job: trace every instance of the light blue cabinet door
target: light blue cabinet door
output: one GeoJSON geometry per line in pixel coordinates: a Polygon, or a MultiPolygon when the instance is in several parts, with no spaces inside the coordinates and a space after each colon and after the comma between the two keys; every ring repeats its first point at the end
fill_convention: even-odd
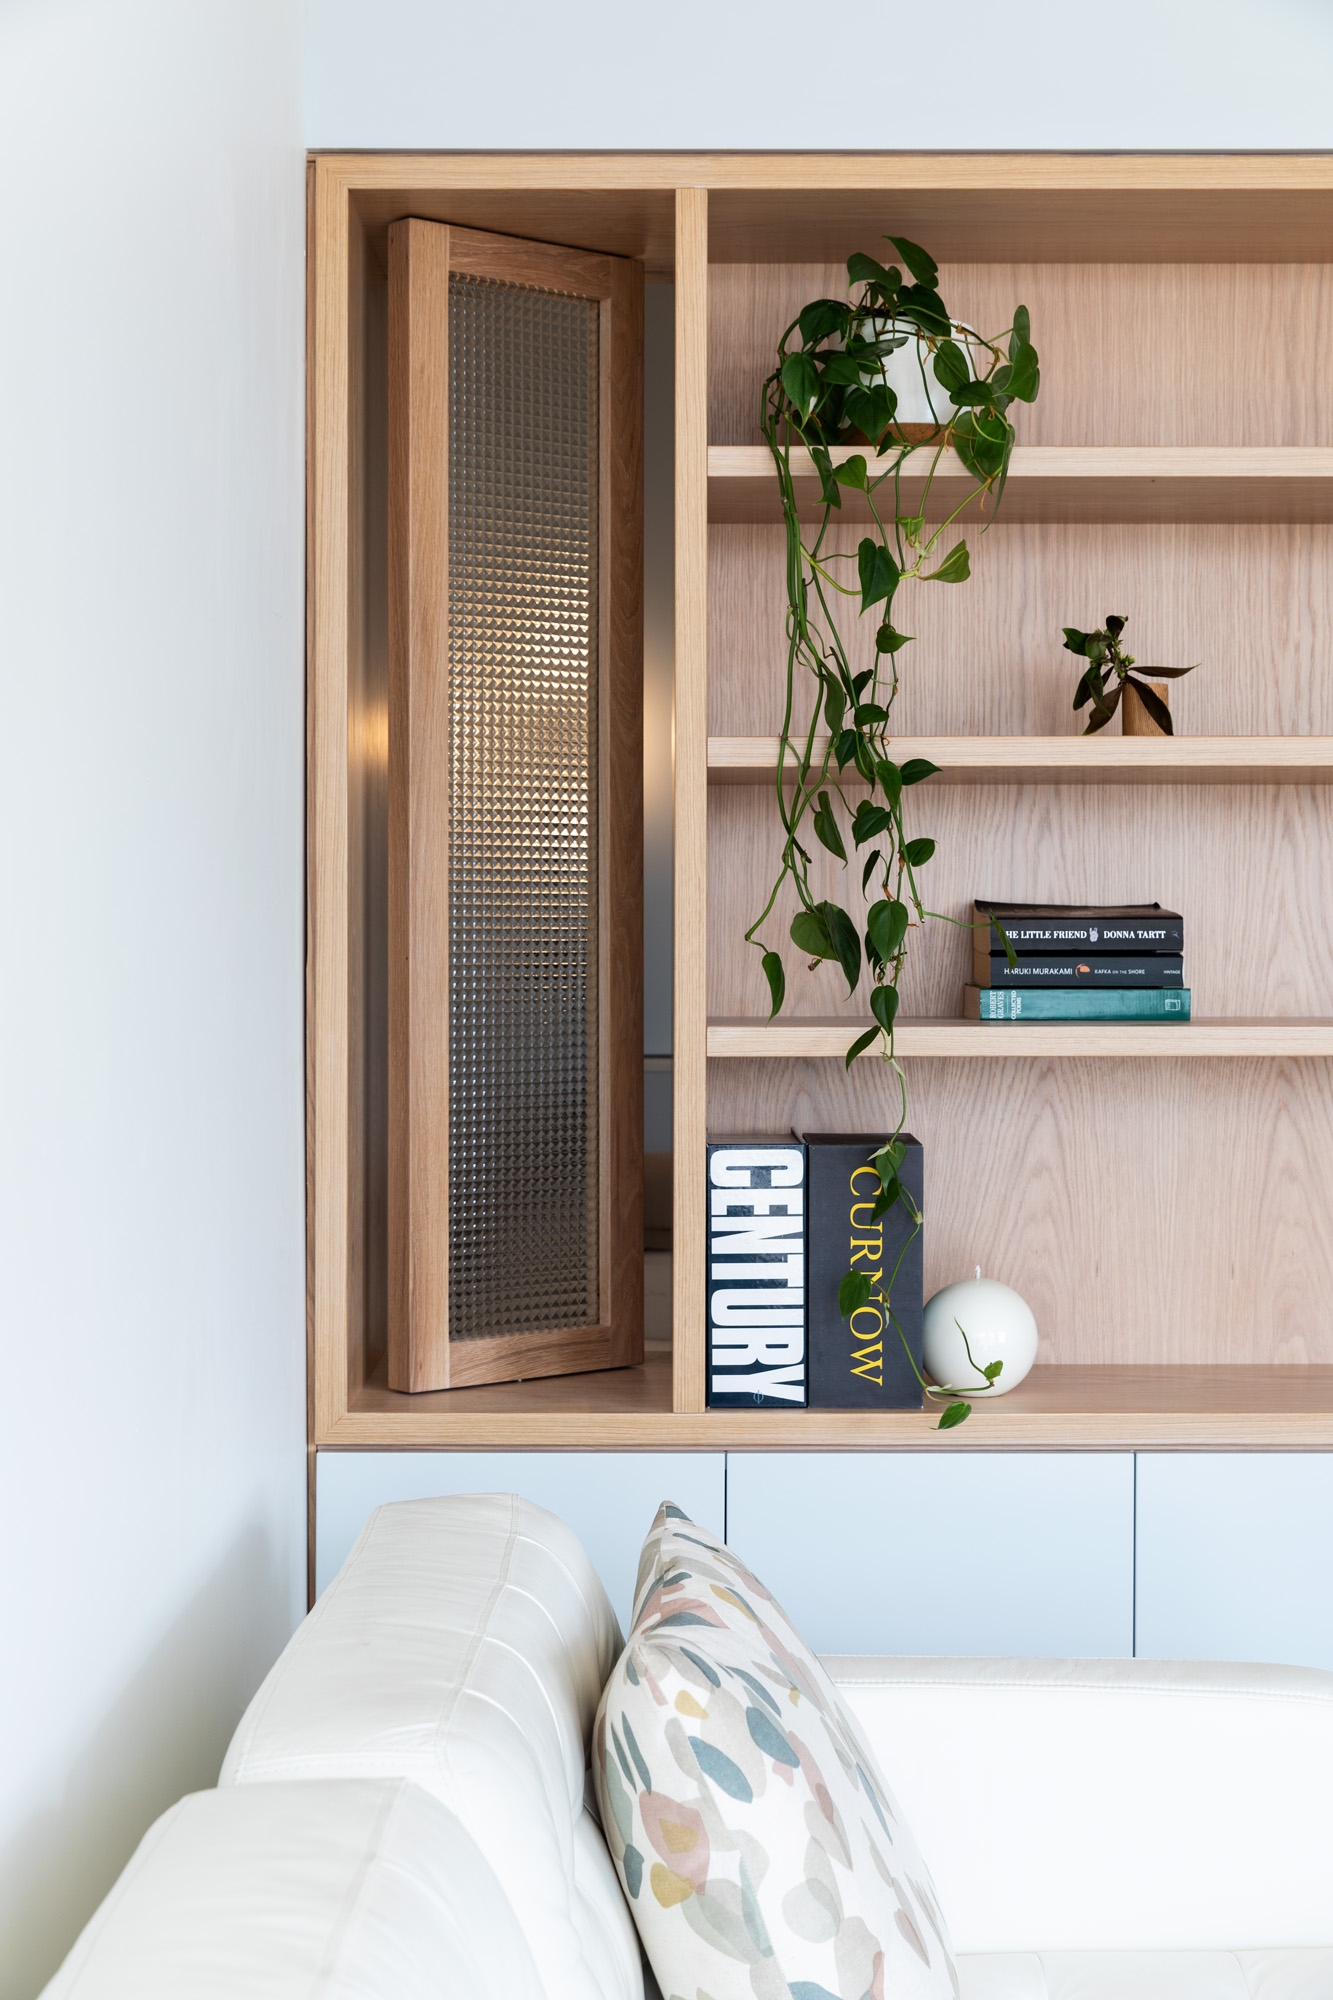
{"type": "Polygon", "coordinates": [[[471,1492],[514,1492],[562,1517],[581,1538],[602,1578],[623,1629],[627,1626],[641,1545],[660,1502],[669,1498],[718,1535],[724,1534],[725,1461],[722,1453],[375,1452],[323,1450],[316,1458],[316,1590],[321,1593],[338,1571],[372,1509],[385,1502],[471,1492]]]}
{"type": "Polygon", "coordinates": [[[1137,1536],[1137,1652],[1146,1657],[1263,1662],[1333,1669],[1333,1455],[1314,1453],[1141,1454],[1138,1461],[1137,1536]]]}
{"type": "Polygon", "coordinates": [[[942,1453],[731,1454],[728,1461],[728,1541],[777,1598],[811,1645],[819,1652],[1127,1657],[1133,1646],[1133,1460],[1130,1454],[966,1454],[942,1453]]]}

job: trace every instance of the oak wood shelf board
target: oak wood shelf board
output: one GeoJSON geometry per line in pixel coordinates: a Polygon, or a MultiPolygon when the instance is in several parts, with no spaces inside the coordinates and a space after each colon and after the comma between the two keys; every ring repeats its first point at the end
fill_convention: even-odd
{"type": "MultiPolygon", "coordinates": [[[[1140,525],[1145,523],[1324,522],[1333,520],[1333,448],[1313,446],[1089,447],[1019,445],[1014,448],[1004,499],[1003,520],[1013,524],[1054,522],[1140,525]]],[[[781,505],[769,450],[762,445],[710,445],[708,453],[708,513],[711,522],[723,525],[781,523],[781,505]]],[[[961,505],[977,484],[952,453],[945,453],[931,487],[926,515],[939,519],[961,505]]],[[[822,514],[819,482],[807,451],[792,452],[794,484],[802,517],[822,514]]],[[[927,449],[920,449],[900,481],[904,504],[915,508],[924,489],[927,449]]],[[[855,523],[871,519],[866,497],[843,488],[840,519],[855,523]]],[[[857,455],[857,447],[841,446],[830,451],[835,465],[857,455]]]]}
{"type": "MultiPolygon", "coordinates": [[[[898,763],[922,757],[940,766],[933,784],[1046,783],[1108,784],[1229,783],[1325,783],[1333,781],[1333,737],[1237,736],[1130,738],[1108,732],[1094,736],[902,737],[893,740],[892,753],[898,763]]],[[[713,737],[708,740],[708,780],[710,785],[770,785],[775,781],[779,746],[777,737],[713,737]]],[[[840,778],[845,787],[861,782],[850,765],[840,778]]],[[[816,751],[821,758],[828,739],[819,738],[816,751]]],[[[787,774],[794,768],[788,755],[787,774]]]]}
{"type": "Polygon", "coordinates": [[[408,213],[643,258],[651,276],[672,274],[674,192],[680,187],[709,193],[707,256],[714,263],[839,261],[881,234],[888,200],[897,228],[929,243],[941,262],[1298,262],[1324,259],[1333,226],[1333,159],[1326,153],[1173,154],[832,152],[753,153],[703,152],[560,153],[324,152],[313,155],[320,176],[353,196],[373,234],[408,213]]]}
{"type": "MultiPolygon", "coordinates": [[[[1333,1056],[1333,1017],[1256,1019],[1198,1019],[1179,1024],[1092,1022],[1056,1023],[981,1023],[959,1020],[900,1020],[896,1027],[895,1048],[900,1056],[943,1058],[1232,1057],[1323,1058],[1333,1056]]],[[[708,1028],[709,1058],[842,1058],[854,1037],[872,1024],[870,1019],[850,1016],[809,1019],[713,1019],[708,1028]]]]}
{"type": "Polygon", "coordinates": [[[930,1412],[749,1411],[671,1411],[670,1354],[654,1352],[641,1368],[412,1397],[387,1390],[381,1372],[356,1395],[346,1413],[324,1427],[316,1442],[322,1447],[727,1450],[751,1449],[976,1451],[1026,1449],[1333,1449],[1333,1369],[1310,1367],[1148,1368],[1039,1365],[1021,1386],[990,1405],[977,1405],[965,1426],[941,1435],[930,1412]]]}

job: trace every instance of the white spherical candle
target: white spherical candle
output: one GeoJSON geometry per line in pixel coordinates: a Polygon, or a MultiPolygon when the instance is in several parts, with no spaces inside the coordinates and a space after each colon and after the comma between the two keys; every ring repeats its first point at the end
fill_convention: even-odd
{"type": "Polygon", "coordinates": [[[930,1298],[923,1311],[924,1369],[937,1385],[955,1390],[965,1396],[1002,1395],[1023,1381],[1034,1365],[1039,1337],[1033,1312],[1019,1294],[997,1281],[983,1279],[978,1265],[975,1279],[949,1284],[930,1298]],[[995,1382],[989,1386],[980,1372],[996,1360],[1004,1364],[995,1382]]]}

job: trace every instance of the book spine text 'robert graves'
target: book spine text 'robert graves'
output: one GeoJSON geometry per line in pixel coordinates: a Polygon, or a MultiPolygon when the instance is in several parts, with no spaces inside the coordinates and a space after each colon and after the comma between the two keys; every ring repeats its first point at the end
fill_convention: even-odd
{"type": "Polygon", "coordinates": [[[708,1238],[707,1407],[804,1407],[807,1399],[805,1250],[806,1246],[806,1149],[799,1141],[752,1139],[708,1143],[708,1238]]]}
{"type": "MultiPolygon", "coordinates": [[[[876,1219],[872,1214],[881,1183],[871,1160],[885,1140],[881,1136],[806,1134],[808,1190],[807,1314],[810,1382],[809,1407],[831,1409],[905,1409],[922,1407],[923,1393],[903,1341],[919,1369],[922,1363],[923,1259],[921,1233],[901,1202],[876,1219]],[[864,1272],[872,1281],[871,1299],[845,1320],[839,1309],[838,1289],[847,1270],[864,1272]]],[[[899,1135],[907,1151],[899,1175],[918,1213],[923,1206],[923,1148],[910,1133],[899,1135]]]]}

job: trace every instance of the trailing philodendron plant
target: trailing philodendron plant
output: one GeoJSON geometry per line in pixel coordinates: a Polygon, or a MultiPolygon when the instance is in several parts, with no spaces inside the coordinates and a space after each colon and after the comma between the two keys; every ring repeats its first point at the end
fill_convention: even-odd
{"type": "MultiPolygon", "coordinates": [[[[903,798],[938,768],[925,759],[893,760],[890,731],[902,650],[911,640],[895,623],[899,593],[908,582],[960,583],[971,574],[967,543],[950,537],[960,514],[976,501],[1000,504],[1015,436],[1008,408],[1037,398],[1040,375],[1026,307],[1016,307],[1010,327],[991,338],[953,318],[937,291],[938,269],[924,249],[901,237],[887,237],[906,271],[859,253],[848,260],[849,298],[813,300],[784,332],[762,395],[762,427],[778,474],[786,536],[786,694],[775,784],[782,838],[777,879],[746,939],[760,950],[775,1016],[787,990],[782,955],[759,936],[788,880],[800,905],[790,927],[791,941],[813,969],[825,960],[838,964],[852,993],[867,968],[873,1024],[847,1050],[847,1067],[875,1041],[897,1075],[900,1109],[893,1135],[874,1159],[881,1180],[875,1219],[901,1204],[916,1235],[921,1215],[899,1176],[906,1111],[905,1078],[894,1051],[894,1027],[911,932],[928,918],[917,877],[936,850],[931,837],[907,834],[903,798]],[[848,866],[848,837],[861,866],[862,911],[855,917],[841,901],[817,897],[809,881],[814,841],[848,866]],[[889,380],[906,363],[917,376],[933,421],[926,434],[899,419],[899,392],[889,380]],[[934,481],[948,452],[955,454],[974,484],[940,519],[932,501],[934,481]],[[850,608],[875,622],[871,665],[856,668],[838,614],[850,608]],[[801,521],[793,450],[807,450],[821,489],[818,512],[808,529],[801,521]],[[854,551],[831,545],[844,497],[853,494],[870,528],[854,551]],[[907,461],[924,452],[924,480],[907,506],[901,484],[907,461]],[[861,792],[853,807],[844,783],[861,792]]],[[[902,1339],[892,1302],[893,1272],[847,1272],[838,1295],[844,1317],[875,1296],[902,1339]]],[[[941,1429],[966,1418],[971,1405],[955,1400],[941,1414],[941,1429]]],[[[919,1377],[928,1396],[952,1394],[919,1377]]]]}

